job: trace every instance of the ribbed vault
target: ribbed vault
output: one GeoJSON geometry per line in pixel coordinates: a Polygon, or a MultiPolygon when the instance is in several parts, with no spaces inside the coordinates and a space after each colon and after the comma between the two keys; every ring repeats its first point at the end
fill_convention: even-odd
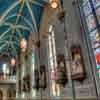
{"type": "Polygon", "coordinates": [[[45,4],[46,4],[46,0],[0,0],[0,55],[2,55],[2,53],[8,53],[8,55],[16,57],[18,55],[19,51],[19,43],[21,38],[23,37],[27,39],[30,33],[34,36],[37,34],[39,29],[40,23],[42,16],[43,9],[45,4]]]}

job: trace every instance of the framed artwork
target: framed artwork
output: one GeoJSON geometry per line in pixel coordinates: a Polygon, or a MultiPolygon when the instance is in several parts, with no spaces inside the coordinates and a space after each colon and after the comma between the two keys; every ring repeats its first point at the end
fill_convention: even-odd
{"type": "Polygon", "coordinates": [[[85,77],[85,71],[82,57],[81,50],[80,46],[72,46],[71,49],[72,63],[71,67],[71,71],[72,79],[79,80],[83,80],[85,77]]]}

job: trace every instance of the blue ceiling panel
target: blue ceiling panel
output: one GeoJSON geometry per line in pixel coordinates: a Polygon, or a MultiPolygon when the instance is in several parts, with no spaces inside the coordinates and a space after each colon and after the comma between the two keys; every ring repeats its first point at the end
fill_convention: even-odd
{"type": "Polygon", "coordinates": [[[15,53],[13,52],[17,52],[19,54],[20,51],[19,44],[20,39],[23,37],[27,39],[28,39],[29,34],[31,33],[36,34],[36,32],[38,33],[42,17],[44,7],[46,3],[44,0],[25,0],[27,1],[23,0],[0,0],[0,36],[1,37],[3,38],[1,40],[1,38],[0,39],[0,55],[2,54],[4,50],[7,52],[9,52],[10,55],[15,56],[15,53]],[[2,48],[1,47],[3,45],[8,42],[10,42],[7,45],[2,48]],[[2,40],[3,39],[4,40],[2,43],[2,40]],[[5,48],[6,46],[6,50],[5,48]]]}
{"type": "Polygon", "coordinates": [[[7,11],[7,7],[8,9],[10,5],[16,1],[14,0],[8,0],[10,1],[6,0],[0,0],[0,16],[6,9],[7,11]]]}

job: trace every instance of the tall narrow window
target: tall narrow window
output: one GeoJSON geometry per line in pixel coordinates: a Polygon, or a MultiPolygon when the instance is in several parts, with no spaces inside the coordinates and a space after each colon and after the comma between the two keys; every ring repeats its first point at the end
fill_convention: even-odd
{"type": "Polygon", "coordinates": [[[50,93],[51,91],[50,95],[51,94],[54,96],[59,96],[60,94],[60,92],[58,91],[60,91],[56,83],[56,72],[57,64],[56,51],[55,41],[55,37],[53,27],[54,26],[50,25],[49,30],[48,43],[48,49],[49,47],[48,52],[48,63],[50,71],[50,75],[49,73],[50,79],[50,93]]]}
{"type": "Polygon", "coordinates": [[[49,29],[49,35],[48,40],[49,44],[48,42],[49,46],[48,44],[49,48],[49,58],[50,64],[52,68],[57,67],[56,56],[56,52],[55,39],[53,28],[52,24],[49,29]]]}

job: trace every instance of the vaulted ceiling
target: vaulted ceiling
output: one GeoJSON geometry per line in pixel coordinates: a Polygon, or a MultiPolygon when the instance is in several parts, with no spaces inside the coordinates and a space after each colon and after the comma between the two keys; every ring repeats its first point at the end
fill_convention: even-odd
{"type": "Polygon", "coordinates": [[[9,54],[7,55],[16,57],[18,55],[19,51],[19,46],[20,40],[23,36],[24,37],[27,39],[27,37],[28,37],[30,33],[34,34],[34,35],[38,33],[41,20],[44,6],[47,2],[46,0],[0,0],[0,56],[2,56],[4,54],[9,54]]]}

